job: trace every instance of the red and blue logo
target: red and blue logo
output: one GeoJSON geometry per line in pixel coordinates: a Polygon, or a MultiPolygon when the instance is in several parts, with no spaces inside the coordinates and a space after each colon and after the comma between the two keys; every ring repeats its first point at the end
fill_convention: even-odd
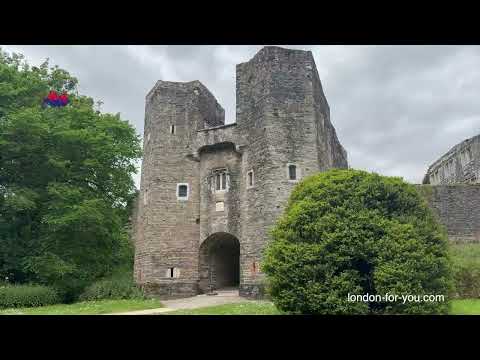
{"type": "Polygon", "coordinates": [[[57,95],[59,94],[55,91],[50,91],[48,95],[44,100],[42,104],[47,105],[54,107],[62,107],[66,106],[69,102],[68,94],[64,93],[61,95],[57,95]]]}

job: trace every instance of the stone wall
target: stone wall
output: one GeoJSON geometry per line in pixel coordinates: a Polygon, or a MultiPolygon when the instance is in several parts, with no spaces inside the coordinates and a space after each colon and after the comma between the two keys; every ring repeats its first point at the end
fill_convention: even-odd
{"type": "Polygon", "coordinates": [[[480,134],[456,145],[431,165],[425,175],[423,183],[435,185],[444,184],[471,183],[480,183],[480,134]]]}
{"type": "Polygon", "coordinates": [[[455,243],[459,242],[463,243],[470,242],[480,242],[480,184],[458,184],[456,185],[418,185],[418,188],[424,196],[441,223],[445,226],[450,240],[455,243]]]}

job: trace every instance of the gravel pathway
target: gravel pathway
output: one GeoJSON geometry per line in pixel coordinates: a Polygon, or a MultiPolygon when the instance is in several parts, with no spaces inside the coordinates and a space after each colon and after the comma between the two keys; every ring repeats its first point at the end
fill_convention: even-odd
{"type": "Polygon", "coordinates": [[[205,295],[205,294],[192,297],[162,301],[165,307],[161,308],[118,313],[107,315],[152,315],[183,309],[193,309],[211,306],[220,305],[231,303],[236,303],[250,301],[238,295],[238,289],[234,290],[221,290],[217,291],[217,295],[205,295]]]}

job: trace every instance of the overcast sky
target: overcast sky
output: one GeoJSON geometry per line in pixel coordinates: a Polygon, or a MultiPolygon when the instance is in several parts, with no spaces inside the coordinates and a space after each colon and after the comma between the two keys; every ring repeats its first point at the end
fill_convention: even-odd
{"type": "MultiPolygon", "coordinates": [[[[340,141],[348,152],[348,159],[350,167],[374,171],[385,175],[400,176],[411,183],[420,183],[428,165],[460,141],[480,133],[480,46],[288,46],[284,47],[309,50],[313,53],[325,94],[330,105],[332,121],[340,141]]],[[[200,80],[216,97],[225,110],[227,123],[235,121],[235,65],[248,60],[263,46],[14,46],[0,46],[9,52],[22,52],[30,63],[37,65],[47,58],[79,78],[79,92],[105,102],[101,110],[114,113],[118,112],[134,126],[139,134],[143,134],[144,108],[145,96],[157,80],[180,81],[200,80]]],[[[139,173],[136,180],[138,187],[139,173]]]]}

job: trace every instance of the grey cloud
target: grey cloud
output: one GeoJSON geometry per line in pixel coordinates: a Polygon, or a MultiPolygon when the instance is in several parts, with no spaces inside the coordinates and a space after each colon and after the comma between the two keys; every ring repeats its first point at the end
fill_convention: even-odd
{"type": "MultiPolygon", "coordinates": [[[[312,50],[325,93],[331,107],[331,119],[342,143],[348,151],[350,166],[394,176],[401,176],[414,183],[420,182],[428,165],[455,144],[479,133],[480,105],[477,99],[480,88],[480,46],[317,46],[285,45],[285,47],[312,50]]],[[[102,111],[119,112],[135,126],[139,134],[143,133],[144,97],[158,79],[176,81],[199,80],[209,88],[225,109],[227,123],[235,120],[235,65],[249,60],[262,46],[5,46],[6,51],[14,50],[23,53],[33,63],[37,64],[47,57],[79,78],[81,92],[104,102],[102,111]]]]}

